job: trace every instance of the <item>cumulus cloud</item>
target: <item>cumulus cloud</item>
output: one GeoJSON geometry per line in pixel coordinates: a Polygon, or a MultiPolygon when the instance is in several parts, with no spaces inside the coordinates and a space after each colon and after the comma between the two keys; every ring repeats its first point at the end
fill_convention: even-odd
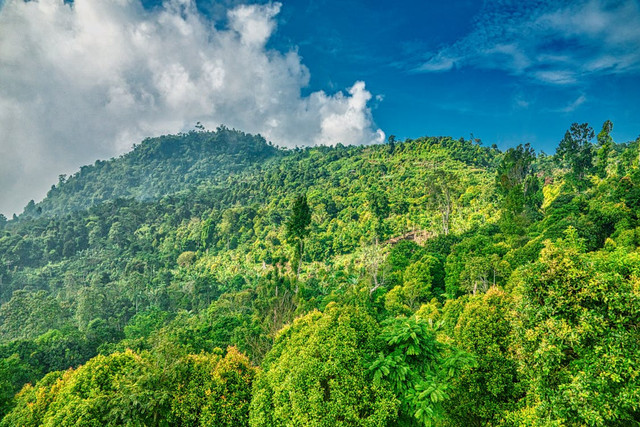
{"type": "Polygon", "coordinates": [[[282,52],[267,48],[267,42],[275,30],[281,4],[241,5],[228,11],[226,25],[220,28],[200,14],[192,0],[167,0],[161,8],[145,9],[139,0],[75,0],[71,5],[59,0],[7,0],[0,14],[0,212],[20,211],[29,199],[42,197],[59,173],[73,172],[81,165],[122,153],[145,137],[191,129],[198,120],[210,129],[222,124],[261,135],[282,146],[329,144],[362,144],[384,141],[384,134],[374,125],[369,104],[371,97],[363,82],[357,82],[344,93],[327,94],[321,91],[302,96],[301,89],[309,83],[309,72],[296,51],[282,52]]]}
{"type": "Polygon", "coordinates": [[[592,75],[635,74],[640,73],[640,3],[633,1],[607,0],[583,0],[568,2],[560,2],[553,0],[494,0],[486,2],[470,32],[454,43],[428,55],[414,70],[420,72],[441,72],[463,67],[502,70],[516,76],[522,76],[542,84],[555,85],[573,85],[592,75]]]}

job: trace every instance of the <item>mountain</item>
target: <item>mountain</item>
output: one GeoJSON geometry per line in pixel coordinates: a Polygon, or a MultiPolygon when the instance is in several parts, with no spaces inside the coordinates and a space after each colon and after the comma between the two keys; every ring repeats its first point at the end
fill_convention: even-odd
{"type": "Polygon", "coordinates": [[[210,184],[225,180],[236,173],[248,171],[286,153],[269,144],[260,136],[249,135],[242,132],[221,127],[214,132],[194,131],[183,134],[149,138],[134,146],[133,150],[119,157],[106,161],[97,160],[95,164],[81,167],[79,171],[70,177],[61,176],[58,185],[53,186],[43,201],[37,204],[29,203],[24,212],[27,216],[46,215],[58,215],[88,208],[106,201],[121,198],[133,198],[137,200],[153,200],[202,184],[210,184]]]}
{"type": "Polygon", "coordinates": [[[0,425],[70,425],[84,422],[99,425],[456,425],[631,425],[640,416],[638,375],[640,307],[640,229],[640,141],[615,144],[604,127],[596,142],[581,139],[578,124],[567,132],[555,156],[538,154],[526,144],[502,151],[463,139],[427,137],[379,145],[279,150],[258,137],[226,129],[147,139],[122,157],[88,166],[58,184],[42,202],[28,206],[24,214],[0,227],[0,340],[0,425]]]}

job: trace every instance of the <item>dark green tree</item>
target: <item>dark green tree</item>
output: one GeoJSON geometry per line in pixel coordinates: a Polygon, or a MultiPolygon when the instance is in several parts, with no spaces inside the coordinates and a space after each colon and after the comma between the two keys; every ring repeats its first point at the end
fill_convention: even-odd
{"type": "Polygon", "coordinates": [[[614,142],[610,134],[613,128],[613,124],[610,120],[606,120],[603,125],[601,130],[597,136],[598,145],[596,171],[597,175],[601,178],[605,178],[609,155],[613,147],[614,142]]]}
{"type": "Polygon", "coordinates": [[[296,197],[292,206],[291,215],[286,224],[286,233],[288,241],[294,246],[294,257],[292,261],[292,267],[299,275],[302,259],[304,252],[304,239],[310,232],[309,227],[311,223],[311,211],[307,201],[306,193],[296,197]]]}
{"type": "Polygon", "coordinates": [[[570,170],[570,176],[576,185],[582,185],[585,176],[593,170],[593,147],[591,141],[595,135],[593,129],[586,123],[581,124],[573,123],[568,131],[567,130],[556,151],[556,154],[570,170]]]}
{"type": "Polygon", "coordinates": [[[375,225],[376,241],[384,235],[384,220],[389,216],[390,208],[388,199],[385,193],[374,187],[372,190],[368,192],[367,196],[369,207],[375,219],[375,225]]]}
{"type": "Polygon", "coordinates": [[[514,228],[519,230],[531,220],[536,219],[539,215],[539,210],[542,200],[539,181],[534,173],[533,164],[536,157],[535,150],[527,143],[507,150],[504,155],[498,167],[496,175],[496,184],[499,193],[502,197],[503,221],[509,230],[514,228]]]}
{"type": "Polygon", "coordinates": [[[396,136],[394,135],[390,135],[388,138],[388,150],[389,154],[393,154],[395,150],[396,146],[396,136]]]}
{"type": "Polygon", "coordinates": [[[373,375],[373,386],[389,387],[395,394],[400,403],[397,425],[408,426],[429,426],[443,419],[443,403],[449,398],[451,380],[461,369],[474,365],[474,360],[468,353],[459,351],[437,340],[435,330],[427,321],[416,316],[408,317],[401,316],[385,320],[380,336],[386,344],[368,368],[373,375]]]}

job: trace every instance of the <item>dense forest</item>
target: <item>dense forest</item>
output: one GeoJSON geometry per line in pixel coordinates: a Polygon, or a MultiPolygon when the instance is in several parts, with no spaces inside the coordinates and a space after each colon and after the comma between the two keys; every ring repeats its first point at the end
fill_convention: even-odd
{"type": "Polygon", "coordinates": [[[146,139],[124,156],[83,167],[71,177],[62,176],[43,201],[29,203],[22,214],[9,220],[0,214],[0,426],[205,426],[484,426],[640,426],[640,141],[614,142],[610,120],[594,130],[587,124],[573,124],[559,140],[555,155],[540,154],[527,144],[501,151],[475,140],[428,137],[376,145],[281,149],[256,136],[225,128],[146,139]]]}

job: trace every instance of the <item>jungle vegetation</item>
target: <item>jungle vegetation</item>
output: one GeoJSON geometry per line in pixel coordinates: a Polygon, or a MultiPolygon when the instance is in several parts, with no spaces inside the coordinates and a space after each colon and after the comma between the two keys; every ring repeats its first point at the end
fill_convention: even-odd
{"type": "Polygon", "coordinates": [[[595,131],[587,124],[573,124],[559,141],[555,155],[539,153],[526,143],[503,151],[474,140],[428,137],[370,146],[346,146],[281,149],[256,136],[223,127],[147,139],[123,156],[83,167],[71,177],[61,176],[42,202],[29,202],[22,214],[10,220],[0,216],[0,426],[193,426],[202,425],[237,426],[461,426],[634,426],[640,421],[640,140],[618,143],[611,138],[611,121],[595,131]]]}

